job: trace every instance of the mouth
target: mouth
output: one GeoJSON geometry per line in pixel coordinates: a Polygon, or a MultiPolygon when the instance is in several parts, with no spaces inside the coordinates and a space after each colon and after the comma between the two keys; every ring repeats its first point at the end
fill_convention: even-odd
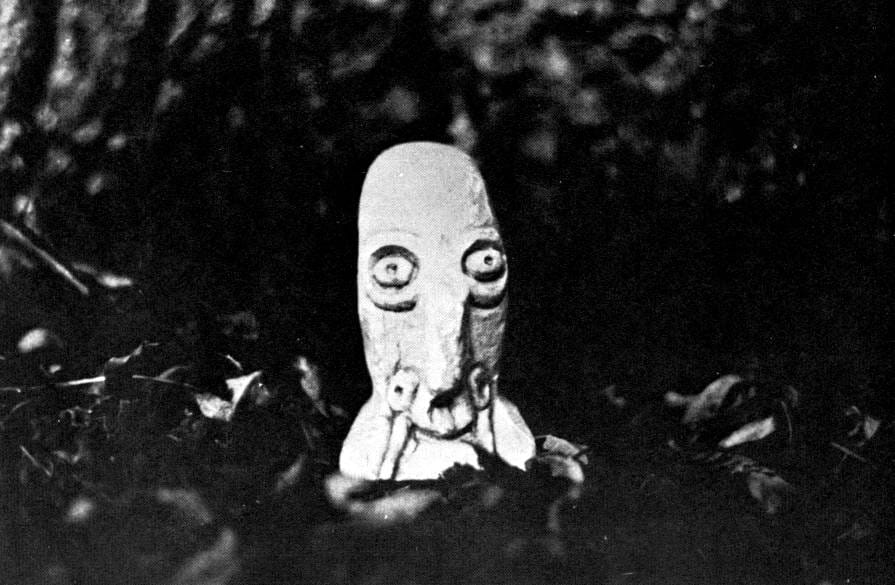
{"type": "Polygon", "coordinates": [[[489,374],[480,366],[476,366],[454,384],[445,389],[432,392],[423,391],[418,392],[409,410],[414,425],[423,433],[443,439],[455,438],[468,432],[476,418],[477,412],[487,407],[490,403],[494,376],[489,374]]]}
{"type": "Polygon", "coordinates": [[[444,408],[448,408],[452,406],[457,398],[463,393],[464,389],[459,383],[456,388],[447,390],[436,395],[431,401],[429,405],[429,410],[444,408]]]}

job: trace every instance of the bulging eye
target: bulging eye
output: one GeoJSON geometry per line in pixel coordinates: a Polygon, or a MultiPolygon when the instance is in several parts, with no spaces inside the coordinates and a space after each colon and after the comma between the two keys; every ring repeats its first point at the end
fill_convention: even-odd
{"type": "Polygon", "coordinates": [[[389,311],[406,311],[411,309],[416,305],[417,287],[413,284],[419,268],[418,258],[408,249],[400,246],[390,245],[381,247],[371,254],[369,260],[367,277],[364,287],[367,296],[378,308],[389,311]]]}
{"type": "Polygon", "coordinates": [[[377,251],[374,255],[371,270],[373,280],[382,287],[390,289],[399,289],[409,284],[415,275],[417,265],[413,254],[404,248],[393,246],[387,246],[377,251]]]}
{"type": "Polygon", "coordinates": [[[469,291],[471,303],[476,307],[484,309],[493,308],[500,304],[505,295],[507,280],[507,266],[506,257],[502,246],[499,241],[488,239],[475,241],[467,250],[462,259],[463,272],[471,279],[469,291]]]}
{"type": "Polygon", "coordinates": [[[506,272],[506,263],[503,251],[496,244],[485,242],[481,243],[477,242],[467,252],[463,260],[463,269],[465,273],[480,282],[492,282],[500,278],[506,272]]]}
{"type": "Polygon", "coordinates": [[[381,259],[376,262],[373,267],[373,278],[379,285],[388,288],[400,288],[409,283],[412,277],[414,268],[413,264],[407,259],[400,256],[390,256],[381,259]]]}

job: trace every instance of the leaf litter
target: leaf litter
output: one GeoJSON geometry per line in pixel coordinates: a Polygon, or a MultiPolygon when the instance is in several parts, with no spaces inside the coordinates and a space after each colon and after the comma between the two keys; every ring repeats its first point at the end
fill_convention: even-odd
{"type": "MultiPolygon", "coordinates": [[[[639,445],[620,435],[620,453],[586,436],[571,441],[548,433],[537,437],[537,454],[524,473],[487,458],[484,470],[455,467],[440,480],[421,482],[364,482],[340,475],[336,465],[340,443],[350,421],[343,409],[328,400],[321,366],[302,353],[294,356],[284,374],[257,368],[246,373],[240,353],[218,353],[211,366],[196,358],[200,337],[142,344],[126,355],[108,359],[97,375],[30,386],[7,385],[0,394],[0,428],[3,432],[3,499],[20,520],[0,527],[25,545],[53,551],[13,561],[20,582],[173,583],[216,584],[249,582],[398,583],[410,574],[414,583],[499,582],[578,583],[725,582],[735,571],[752,571],[752,583],[774,583],[777,572],[794,563],[805,582],[843,574],[822,552],[842,548],[840,555],[853,555],[856,543],[875,554],[886,537],[866,509],[830,517],[843,490],[862,490],[867,477],[890,478],[887,450],[874,447],[891,439],[891,424],[852,405],[843,408],[843,430],[828,443],[841,456],[832,467],[805,464],[795,453],[806,449],[799,425],[800,395],[791,386],[766,384],[736,375],[723,376],[695,395],[665,394],[666,409],[638,406],[613,384],[605,397],[616,409],[609,413],[643,436],[639,445]],[[784,545],[808,513],[817,515],[806,532],[784,545]],[[756,552],[735,552],[726,545],[761,543],[756,552]],[[765,562],[780,545],[793,549],[769,564],[765,562]],[[669,426],[673,408],[685,408],[682,418],[669,426]]],[[[218,321],[236,345],[257,342],[258,321],[242,313],[218,321]]]]}

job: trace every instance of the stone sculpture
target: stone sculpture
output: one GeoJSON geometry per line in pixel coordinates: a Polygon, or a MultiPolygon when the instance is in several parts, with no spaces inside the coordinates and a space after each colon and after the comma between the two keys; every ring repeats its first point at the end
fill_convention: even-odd
{"type": "Polygon", "coordinates": [[[370,167],[362,191],[359,210],[358,307],[367,364],[373,387],[372,395],[355,419],[340,455],[340,469],[345,475],[368,479],[434,479],[457,463],[481,468],[480,454],[498,457],[510,465],[523,469],[535,451],[533,436],[515,406],[498,393],[498,367],[507,311],[507,263],[498,225],[491,208],[482,177],[470,158],[456,148],[434,143],[419,142],[398,145],[383,152],[370,167]]]}

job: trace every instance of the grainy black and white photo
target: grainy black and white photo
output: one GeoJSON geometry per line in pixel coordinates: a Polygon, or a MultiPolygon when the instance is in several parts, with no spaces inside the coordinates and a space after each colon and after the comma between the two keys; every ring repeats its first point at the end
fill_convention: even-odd
{"type": "Polygon", "coordinates": [[[882,585],[895,582],[895,228],[892,179],[892,22],[886,1],[765,0],[0,0],[0,585],[882,585]]]}

